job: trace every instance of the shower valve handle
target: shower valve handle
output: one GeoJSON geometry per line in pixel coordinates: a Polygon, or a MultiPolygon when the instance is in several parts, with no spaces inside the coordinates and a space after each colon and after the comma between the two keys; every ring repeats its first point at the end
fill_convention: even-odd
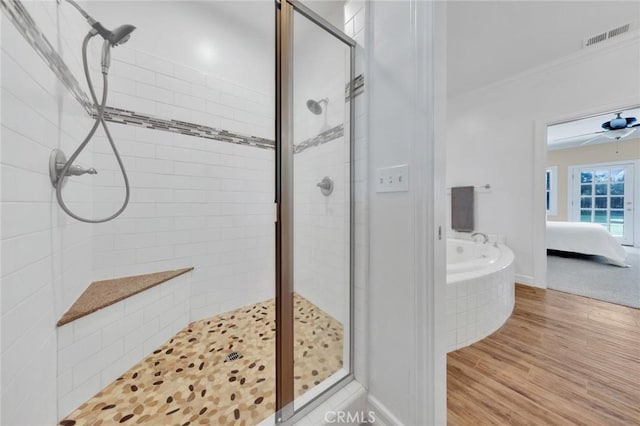
{"type": "MultiPolygon", "coordinates": [[[[50,178],[53,185],[55,187],[67,163],[67,159],[64,153],[59,149],[54,149],[51,154],[50,159],[49,166],[50,178]]],[[[77,165],[72,164],[68,169],[65,176],[79,176],[85,174],[91,174],[93,175],[98,173],[95,168],[87,168],[77,165]]]]}
{"type": "Polygon", "coordinates": [[[328,196],[333,192],[334,186],[333,180],[328,176],[325,176],[320,182],[315,185],[320,188],[323,195],[328,196]]]}
{"type": "MultiPolygon", "coordinates": [[[[89,174],[94,175],[98,173],[96,169],[94,168],[85,168],[81,166],[77,165],[72,165],[68,170],[66,175],[69,176],[79,176],[85,174],[89,174]]],[[[61,172],[66,164],[58,164],[57,166],[59,171],[61,172]]]]}

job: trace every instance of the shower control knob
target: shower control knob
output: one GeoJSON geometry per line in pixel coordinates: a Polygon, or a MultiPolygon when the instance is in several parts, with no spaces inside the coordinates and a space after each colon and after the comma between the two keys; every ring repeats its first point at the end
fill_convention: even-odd
{"type": "MultiPolygon", "coordinates": [[[[98,173],[96,169],[94,168],[85,168],[81,166],[75,165],[71,165],[66,175],[69,176],[79,176],[85,174],[91,174],[93,175],[98,173]]],[[[65,164],[58,164],[59,171],[61,172],[64,168],[65,164]]]]}
{"type": "MultiPolygon", "coordinates": [[[[62,150],[58,149],[54,149],[51,154],[49,166],[50,178],[54,188],[59,180],[67,162],[66,156],[62,150]]],[[[98,173],[95,168],[87,168],[77,165],[71,165],[68,169],[65,176],[79,176],[85,174],[90,174],[94,175],[98,173]]]]}
{"type": "Polygon", "coordinates": [[[334,185],[333,181],[330,177],[326,176],[316,185],[320,188],[323,195],[328,196],[333,192],[334,185]]]}

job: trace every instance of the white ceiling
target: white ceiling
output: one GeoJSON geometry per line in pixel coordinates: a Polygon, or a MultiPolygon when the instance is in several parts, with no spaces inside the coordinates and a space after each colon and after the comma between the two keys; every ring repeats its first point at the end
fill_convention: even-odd
{"type": "MultiPolygon", "coordinates": [[[[590,144],[594,144],[611,142],[613,140],[602,137],[595,139],[604,129],[600,126],[604,123],[616,117],[616,113],[607,113],[599,115],[549,126],[547,130],[547,145],[549,150],[564,149],[581,146],[587,142],[590,144]]],[[[623,118],[630,117],[634,117],[640,120],[640,107],[620,111],[623,118]]],[[[636,131],[625,139],[633,139],[640,138],[640,127],[636,131]]]]}
{"type": "Polygon", "coordinates": [[[640,20],[640,1],[601,1],[449,1],[447,22],[448,78],[448,95],[454,96],[509,77],[560,58],[581,49],[583,39],[626,23],[640,20]]]}

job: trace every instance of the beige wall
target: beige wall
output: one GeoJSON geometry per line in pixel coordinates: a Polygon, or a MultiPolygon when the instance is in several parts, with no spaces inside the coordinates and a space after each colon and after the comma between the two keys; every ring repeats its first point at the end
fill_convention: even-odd
{"type": "Polygon", "coordinates": [[[568,190],[568,167],[570,166],[622,161],[640,159],[640,139],[633,139],[617,143],[620,145],[616,151],[616,143],[606,143],[553,151],[548,151],[547,156],[547,166],[557,166],[558,170],[558,215],[554,216],[548,216],[548,220],[555,221],[566,221],[568,216],[568,208],[567,204],[568,190]]]}

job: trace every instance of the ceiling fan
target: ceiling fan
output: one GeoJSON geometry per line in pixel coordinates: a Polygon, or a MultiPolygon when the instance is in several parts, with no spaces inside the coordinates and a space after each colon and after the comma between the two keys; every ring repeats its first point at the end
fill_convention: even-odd
{"type": "Polygon", "coordinates": [[[640,123],[636,123],[638,118],[634,117],[622,117],[623,112],[617,112],[615,118],[614,118],[601,124],[602,131],[584,134],[578,136],[574,136],[554,141],[554,143],[571,144],[579,143],[582,146],[598,141],[611,140],[618,141],[626,138],[637,132],[640,128],[640,123]]]}

